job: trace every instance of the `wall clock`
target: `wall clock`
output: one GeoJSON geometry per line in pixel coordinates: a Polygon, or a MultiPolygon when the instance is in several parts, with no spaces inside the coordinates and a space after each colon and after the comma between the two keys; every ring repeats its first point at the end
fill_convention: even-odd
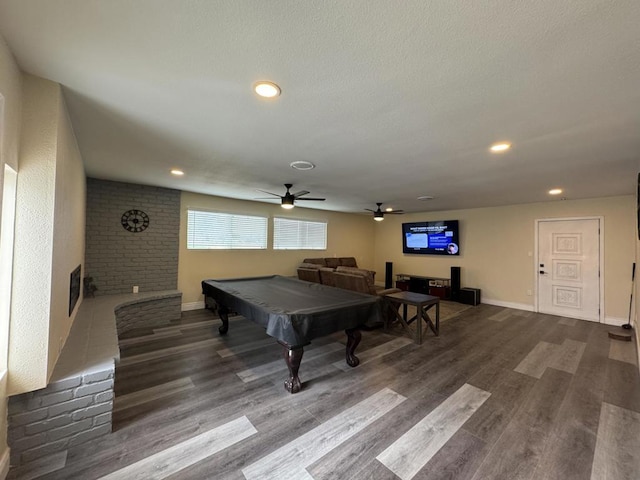
{"type": "Polygon", "coordinates": [[[131,209],[123,213],[121,219],[121,223],[124,229],[128,230],[130,232],[136,233],[144,231],[148,227],[149,223],[149,219],[148,215],[144,212],[140,210],[135,209],[131,209]]]}

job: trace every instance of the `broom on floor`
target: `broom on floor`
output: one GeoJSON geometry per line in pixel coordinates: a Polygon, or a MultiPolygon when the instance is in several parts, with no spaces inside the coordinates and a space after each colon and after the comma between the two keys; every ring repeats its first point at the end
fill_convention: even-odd
{"type": "MultiPolygon", "coordinates": [[[[628,322],[620,327],[626,330],[632,330],[631,320],[633,299],[633,295],[635,283],[635,269],[636,265],[634,261],[632,268],[632,275],[631,290],[628,322]]],[[[621,340],[626,341],[631,341],[631,333],[625,332],[618,333],[614,332],[609,332],[609,337],[613,339],[621,340]]]]}

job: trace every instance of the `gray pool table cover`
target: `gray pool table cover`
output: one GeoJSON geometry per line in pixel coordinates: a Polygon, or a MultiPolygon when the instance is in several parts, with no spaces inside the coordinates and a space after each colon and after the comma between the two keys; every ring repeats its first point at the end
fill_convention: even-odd
{"type": "Polygon", "coordinates": [[[314,338],[325,336],[338,331],[363,326],[373,327],[381,322],[381,312],[378,297],[281,276],[260,277],[218,280],[202,280],[202,288],[204,295],[212,298],[218,303],[264,327],[268,335],[292,347],[306,346],[314,338]]]}

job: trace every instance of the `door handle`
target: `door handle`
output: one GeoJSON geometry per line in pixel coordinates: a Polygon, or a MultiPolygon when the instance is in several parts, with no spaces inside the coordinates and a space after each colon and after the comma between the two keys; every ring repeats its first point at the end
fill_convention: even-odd
{"type": "Polygon", "coordinates": [[[546,272],[542,270],[541,270],[538,272],[542,275],[546,274],[546,272]]]}

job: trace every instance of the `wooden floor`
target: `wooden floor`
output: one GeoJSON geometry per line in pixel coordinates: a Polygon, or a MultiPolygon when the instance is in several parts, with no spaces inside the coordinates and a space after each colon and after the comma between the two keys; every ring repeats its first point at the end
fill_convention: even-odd
{"type": "Polygon", "coordinates": [[[323,479],[549,479],[640,479],[640,382],[633,343],[608,339],[608,326],[481,304],[441,322],[440,338],[429,332],[419,347],[398,330],[365,332],[357,353],[363,362],[356,368],[344,367],[344,333],[320,339],[305,350],[300,372],[304,391],[291,396],[282,389],[286,371],[280,347],[258,327],[241,317],[231,319],[229,335],[218,337],[218,320],[208,311],[185,312],[179,326],[137,333],[122,342],[122,359],[116,370],[116,396],[113,434],[46,459],[35,471],[11,471],[11,478],[72,479],[323,479]]]}

